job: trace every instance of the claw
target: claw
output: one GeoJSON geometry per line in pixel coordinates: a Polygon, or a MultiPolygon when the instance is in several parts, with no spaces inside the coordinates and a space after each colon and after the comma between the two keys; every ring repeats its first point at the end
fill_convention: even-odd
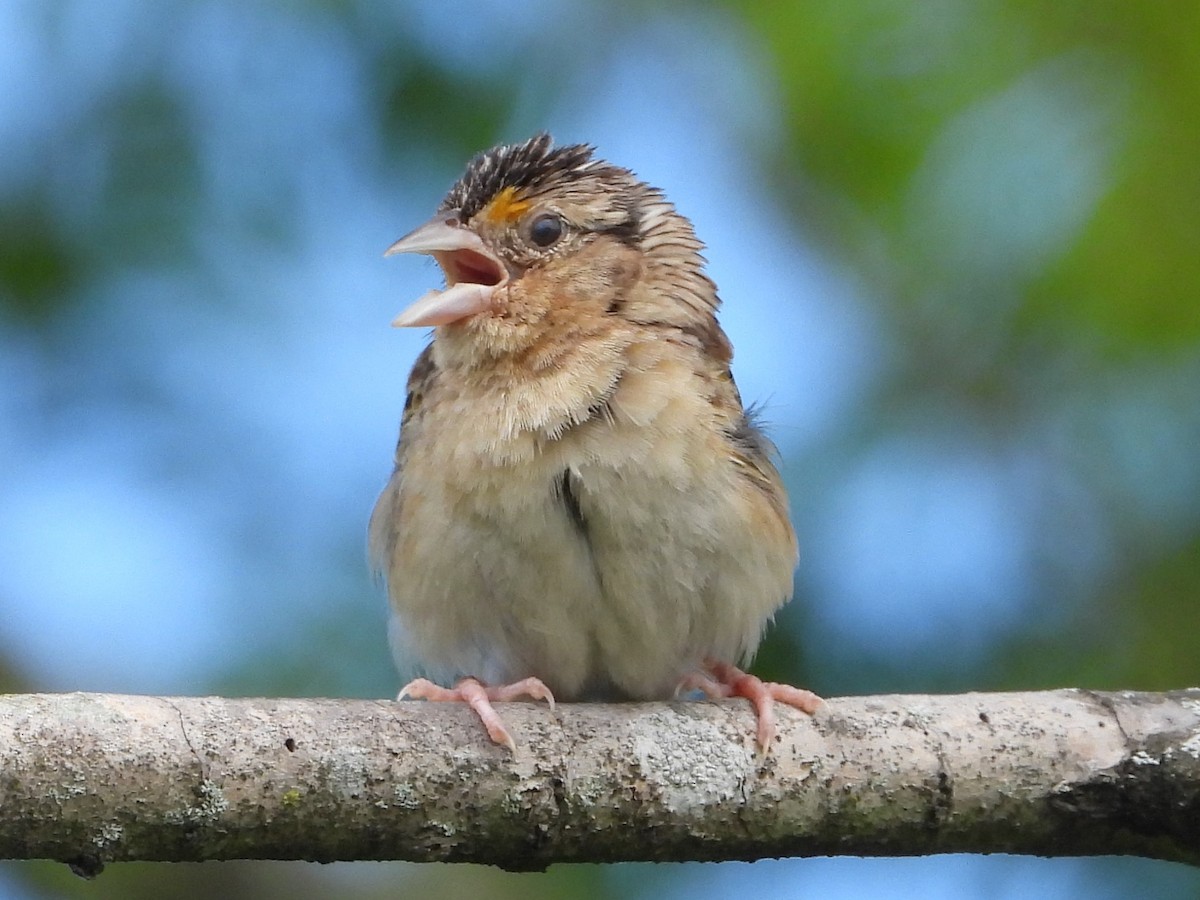
{"type": "Polygon", "coordinates": [[[759,755],[765,756],[776,733],[774,703],[778,701],[810,715],[815,713],[823,701],[813,692],[784,684],[764,681],[729,664],[710,660],[704,663],[708,673],[698,672],[687,676],[681,684],[702,691],[711,698],[743,697],[750,700],[755,710],[757,722],[756,739],[759,755]]]}
{"type": "Polygon", "coordinates": [[[476,678],[462,678],[453,688],[445,688],[423,678],[415,679],[404,686],[397,696],[397,700],[409,698],[438,702],[452,701],[465,702],[472,708],[483,724],[493,742],[508,748],[510,752],[516,753],[516,742],[491,703],[510,701],[520,697],[546,701],[551,711],[555,709],[555,701],[549,688],[539,679],[531,677],[506,685],[486,686],[476,678]]]}

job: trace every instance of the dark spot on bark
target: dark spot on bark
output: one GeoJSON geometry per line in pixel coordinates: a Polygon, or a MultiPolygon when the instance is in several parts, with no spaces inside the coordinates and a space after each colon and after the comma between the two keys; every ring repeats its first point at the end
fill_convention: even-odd
{"type": "Polygon", "coordinates": [[[96,878],[106,866],[96,855],[86,854],[67,861],[67,865],[72,873],[79,877],[90,880],[96,878]]]}

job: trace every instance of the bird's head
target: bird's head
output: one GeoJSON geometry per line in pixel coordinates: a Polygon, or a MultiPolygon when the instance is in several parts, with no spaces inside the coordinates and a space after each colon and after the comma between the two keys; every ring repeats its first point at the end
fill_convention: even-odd
{"type": "Polygon", "coordinates": [[[578,144],[555,147],[544,132],[523,143],[498,146],[475,157],[448,193],[433,218],[393,244],[386,253],[431,253],[445,273],[446,288],[425,294],[393,320],[396,326],[443,326],[496,353],[520,349],[548,330],[577,333],[581,322],[618,318],[642,325],[661,324],[680,328],[715,327],[716,290],[704,273],[701,246],[690,225],[657,190],[638,180],[630,171],[595,158],[592,146],[578,144]]]}

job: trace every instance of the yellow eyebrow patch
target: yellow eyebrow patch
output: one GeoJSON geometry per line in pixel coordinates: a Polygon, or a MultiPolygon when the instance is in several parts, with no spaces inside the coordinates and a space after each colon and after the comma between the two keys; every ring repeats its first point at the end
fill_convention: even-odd
{"type": "Polygon", "coordinates": [[[481,210],[481,215],[495,224],[512,223],[530,208],[532,202],[518,197],[516,188],[510,186],[503,189],[481,210]]]}

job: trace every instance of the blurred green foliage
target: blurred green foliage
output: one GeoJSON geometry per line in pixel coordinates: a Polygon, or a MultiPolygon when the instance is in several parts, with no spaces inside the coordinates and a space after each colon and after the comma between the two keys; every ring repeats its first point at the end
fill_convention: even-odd
{"type": "MultiPolygon", "coordinates": [[[[783,99],[783,139],[762,154],[769,177],[797,215],[798,225],[865,278],[904,354],[887,390],[860,410],[862,432],[850,445],[873,442],[893,423],[935,397],[954,415],[985,423],[999,448],[1023,432],[1070,466],[1100,499],[1104,527],[1111,528],[1108,584],[1081,597],[1047,595],[1059,612],[1031,609],[1028,632],[999,636],[988,668],[973,675],[975,687],[1132,686],[1149,689],[1200,683],[1196,620],[1200,590],[1200,518],[1193,512],[1181,529],[1142,520],[1154,472],[1143,472],[1135,489],[1123,465],[1153,466],[1159,453],[1179,459],[1159,472],[1163,490],[1184,492],[1195,511],[1200,442],[1195,413],[1197,341],[1200,337],[1200,186],[1200,63],[1192,36],[1200,32],[1200,7],[1187,3],[909,3],[880,0],[853,4],[729,4],[763,41],[783,99]],[[966,265],[946,265],[947,246],[974,227],[969,210],[928,200],[930,161],[982,111],[998,107],[1033,74],[1041,91],[1064,93],[1054,113],[1101,120],[1084,125],[1063,164],[1102,169],[1094,203],[1067,244],[1052,246],[1033,268],[1017,248],[972,272],[976,260],[996,254],[995,247],[972,243],[966,265]],[[1140,396],[1122,397],[1123,385],[1145,380],[1148,369],[1168,373],[1140,396]],[[1139,407],[1124,421],[1107,415],[1121,401],[1139,407]],[[1143,442],[1137,462],[1120,459],[1122,447],[1143,442]]],[[[1044,133],[997,132],[993,162],[1008,179],[987,195],[1001,206],[996,215],[1017,216],[1025,171],[1004,158],[1004,150],[1034,151],[1062,122],[1048,121],[1044,133]]],[[[886,667],[873,678],[860,670],[849,677],[856,684],[966,688],[968,683],[886,667]]]]}
{"type": "Polygon", "coordinates": [[[79,265],[73,248],[59,231],[55,223],[38,198],[10,198],[0,210],[0,298],[3,302],[2,311],[23,325],[35,328],[61,304],[71,297],[80,279],[79,265]]]}
{"type": "MultiPolygon", "coordinates": [[[[873,0],[855,4],[735,4],[768,46],[785,103],[786,139],[769,154],[773,170],[784,186],[800,172],[821,199],[805,205],[814,231],[853,253],[866,232],[882,231],[904,257],[904,208],[914,171],[949,122],[1000,92],[1046,61],[1066,58],[1078,67],[1082,88],[1116,93],[1124,118],[1122,142],[1102,200],[1075,242],[1025,290],[1025,328],[1061,330],[1068,341],[1093,337],[1123,354],[1193,343],[1200,335],[1200,259],[1194,251],[1200,238],[1200,220],[1193,213],[1200,198],[1200,180],[1194,160],[1200,140],[1200,66],[1191,37],[1200,29],[1200,8],[1184,1],[1143,6],[1114,2],[916,4],[873,0]]],[[[903,302],[904,293],[891,290],[883,297],[903,302]]]]}

